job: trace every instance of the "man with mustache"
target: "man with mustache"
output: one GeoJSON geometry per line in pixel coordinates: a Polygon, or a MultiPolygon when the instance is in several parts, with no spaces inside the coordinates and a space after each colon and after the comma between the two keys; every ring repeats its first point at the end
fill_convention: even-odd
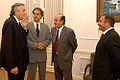
{"type": "Polygon", "coordinates": [[[92,77],[93,79],[91,80],[118,80],[120,77],[120,37],[118,33],[114,30],[114,25],[115,21],[112,15],[103,15],[100,19],[98,23],[99,29],[99,30],[103,31],[103,35],[97,44],[96,49],[96,50],[93,66],[93,77],[92,77]]]}

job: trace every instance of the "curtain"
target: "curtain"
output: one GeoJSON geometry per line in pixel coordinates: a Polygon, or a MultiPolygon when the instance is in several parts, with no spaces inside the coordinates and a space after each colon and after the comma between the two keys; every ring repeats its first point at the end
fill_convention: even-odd
{"type": "Polygon", "coordinates": [[[44,23],[48,24],[50,28],[54,26],[54,20],[53,20],[55,15],[58,13],[63,13],[63,0],[45,0],[45,10],[44,23]]]}
{"type": "MultiPolygon", "coordinates": [[[[33,21],[33,19],[32,10],[36,7],[40,7],[44,12],[44,1],[46,0],[25,0],[25,3],[28,15],[29,15],[29,21],[33,21]]],[[[40,21],[43,22],[43,19],[40,21]]]]}

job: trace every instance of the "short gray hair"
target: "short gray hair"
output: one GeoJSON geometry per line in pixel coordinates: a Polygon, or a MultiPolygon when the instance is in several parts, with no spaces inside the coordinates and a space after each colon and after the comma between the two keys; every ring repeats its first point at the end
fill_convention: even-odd
{"type": "Polygon", "coordinates": [[[26,6],[22,3],[16,3],[12,5],[11,8],[10,16],[15,15],[13,14],[17,11],[19,6],[26,6]]]}

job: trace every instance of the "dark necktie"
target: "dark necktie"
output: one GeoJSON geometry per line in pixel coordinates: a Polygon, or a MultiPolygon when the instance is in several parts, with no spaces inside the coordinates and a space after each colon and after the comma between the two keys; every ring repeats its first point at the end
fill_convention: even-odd
{"type": "Polygon", "coordinates": [[[22,27],[21,23],[19,21],[19,26],[22,27]]]}
{"type": "Polygon", "coordinates": [[[58,41],[59,35],[59,30],[57,30],[56,40],[54,45],[53,48],[54,53],[56,54],[58,45],[58,41]]]}
{"type": "Polygon", "coordinates": [[[39,25],[37,23],[36,27],[37,37],[39,36],[39,28],[38,27],[39,25]]]}

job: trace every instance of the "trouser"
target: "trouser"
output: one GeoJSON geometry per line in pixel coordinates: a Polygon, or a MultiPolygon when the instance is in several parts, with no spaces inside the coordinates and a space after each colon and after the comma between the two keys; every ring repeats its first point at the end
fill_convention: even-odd
{"type": "Polygon", "coordinates": [[[41,62],[33,63],[29,63],[28,68],[28,79],[26,80],[35,80],[36,70],[37,72],[37,67],[38,65],[39,76],[39,80],[45,80],[46,66],[46,60],[45,62],[41,62]]]}
{"type": "Polygon", "coordinates": [[[71,68],[68,70],[63,70],[59,67],[58,62],[58,60],[57,55],[54,55],[54,64],[55,76],[55,80],[72,80],[72,65],[71,68]]]}

